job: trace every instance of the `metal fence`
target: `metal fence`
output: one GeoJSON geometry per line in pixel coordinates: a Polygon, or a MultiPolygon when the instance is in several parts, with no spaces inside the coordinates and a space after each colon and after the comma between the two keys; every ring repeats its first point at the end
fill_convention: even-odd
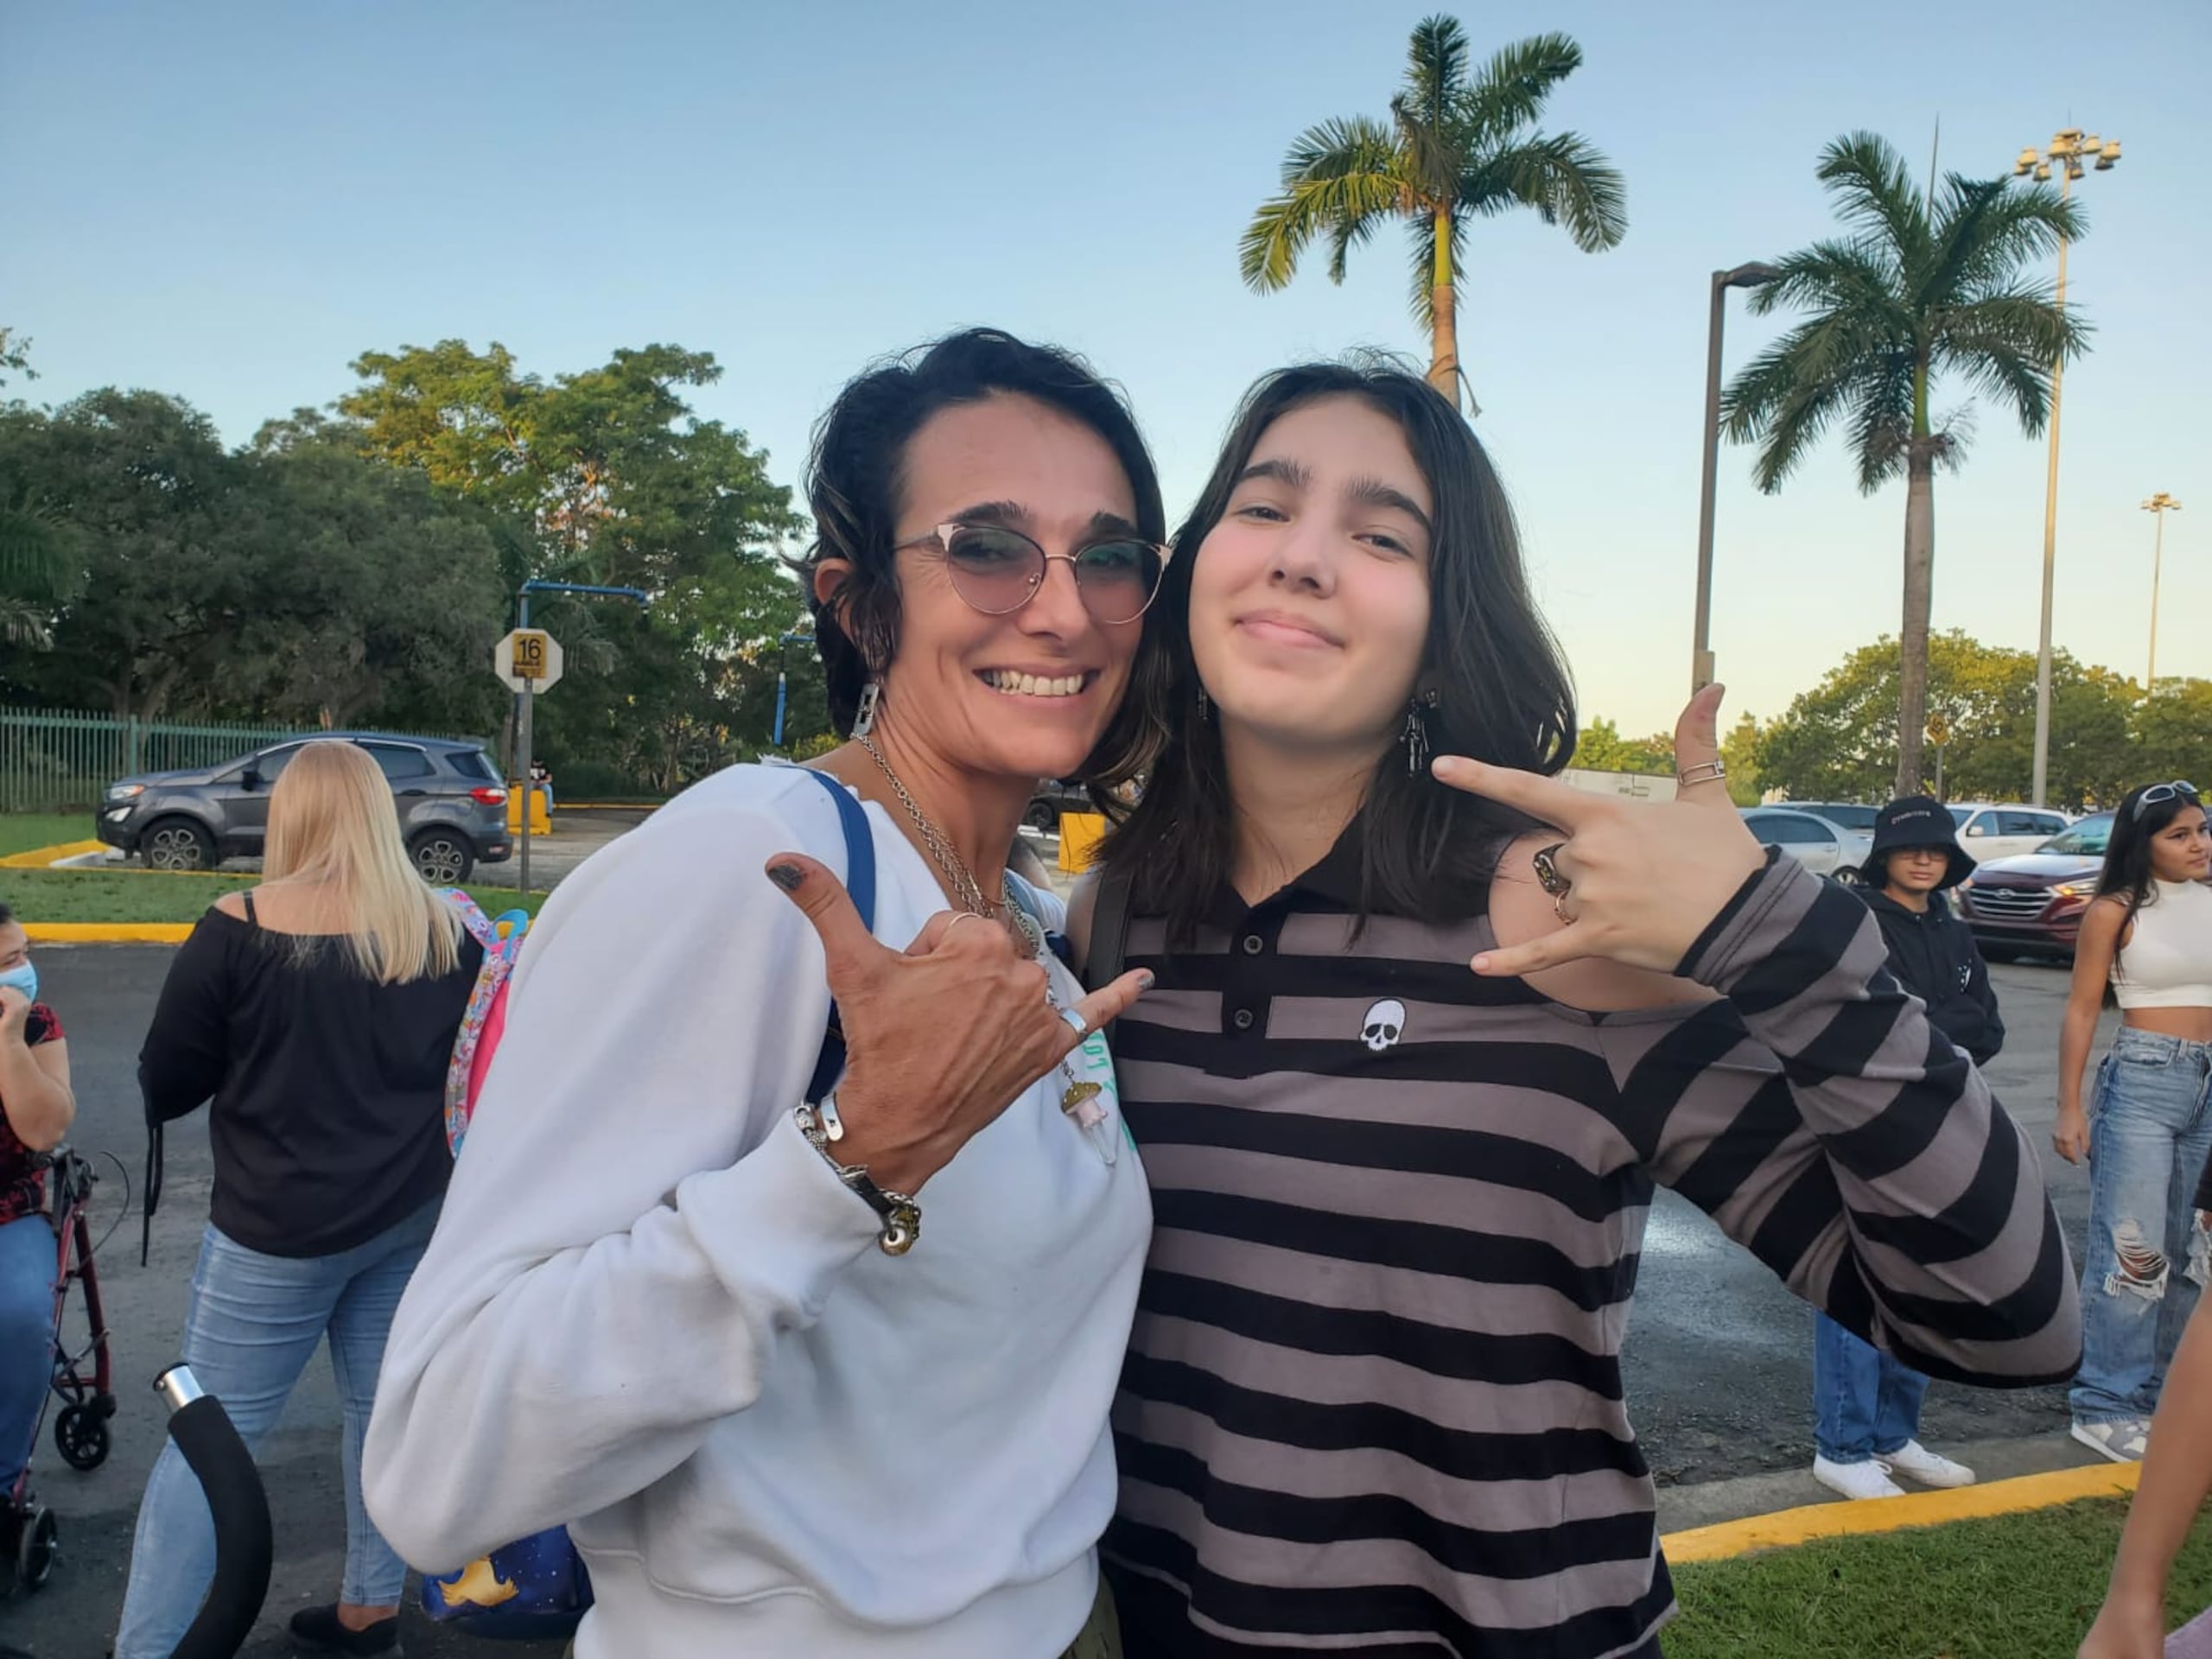
{"type": "Polygon", "coordinates": [[[293,728],[243,723],[167,724],[74,711],[37,710],[0,707],[0,811],[60,811],[96,807],[107,786],[119,778],[141,772],[214,766],[267,743],[300,734],[293,728]]]}

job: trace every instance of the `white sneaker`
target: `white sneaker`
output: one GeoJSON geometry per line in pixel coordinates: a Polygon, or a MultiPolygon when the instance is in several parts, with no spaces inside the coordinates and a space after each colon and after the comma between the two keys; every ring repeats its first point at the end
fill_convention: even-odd
{"type": "Polygon", "coordinates": [[[2140,1419],[2120,1419],[2108,1421],[2086,1422],[2077,1420],[2071,1424],[2072,1439],[2117,1463],[2140,1462],[2147,1447],[2148,1423],[2140,1419]]]}
{"type": "Polygon", "coordinates": [[[1974,1484],[1978,1478],[1971,1468],[1931,1452],[1913,1440],[1900,1448],[1884,1456],[1893,1472],[1930,1488],[1958,1488],[1974,1484]]]}
{"type": "Polygon", "coordinates": [[[1904,1490],[1889,1478],[1890,1465],[1883,1460],[1875,1459],[1844,1463],[1816,1456],[1813,1471],[1817,1482],[1845,1497],[1856,1500],[1904,1497],[1904,1490]]]}

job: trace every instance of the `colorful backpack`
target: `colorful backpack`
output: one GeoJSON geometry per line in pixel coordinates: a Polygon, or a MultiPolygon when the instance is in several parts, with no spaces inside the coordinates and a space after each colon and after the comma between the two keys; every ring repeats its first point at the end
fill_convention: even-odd
{"type": "Polygon", "coordinates": [[[531,918],[520,907],[488,918],[468,894],[455,888],[443,894],[461,914],[467,931],[483,947],[483,962],[458,1031],[448,1067],[445,1096],[446,1135],[451,1152],[457,1157],[492,1059],[505,1033],[508,983],[531,918]]]}
{"type": "MultiPolygon", "coordinates": [[[[556,1527],[502,1546],[454,1573],[423,1577],[422,1606],[428,1618],[491,1640],[536,1640],[571,1636],[594,1602],[588,1573],[564,1527],[556,1527]]],[[[466,893],[448,894],[485,950],[484,963],[459,1033],[448,1072],[446,1108],[448,1139],[457,1158],[494,1052],[504,1034],[508,982],[530,918],[518,910],[488,920],[466,893]]],[[[824,773],[808,772],[828,790],[836,804],[846,848],[846,887],[865,927],[873,927],[876,863],[872,833],[863,810],[851,795],[824,773]]],[[[845,1049],[834,1005],[806,1098],[816,1099],[835,1084],[843,1070],[845,1049]]]]}

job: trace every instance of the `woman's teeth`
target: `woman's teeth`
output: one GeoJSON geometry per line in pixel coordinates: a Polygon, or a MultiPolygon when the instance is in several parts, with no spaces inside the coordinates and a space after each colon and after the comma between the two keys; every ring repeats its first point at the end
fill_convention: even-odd
{"type": "Polygon", "coordinates": [[[1080,674],[1064,677],[1044,677],[1008,671],[988,671],[982,676],[987,684],[1004,694],[1052,697],[1061,697],[1077,696],[1083,689],[1087,677],[1080,674]]]}

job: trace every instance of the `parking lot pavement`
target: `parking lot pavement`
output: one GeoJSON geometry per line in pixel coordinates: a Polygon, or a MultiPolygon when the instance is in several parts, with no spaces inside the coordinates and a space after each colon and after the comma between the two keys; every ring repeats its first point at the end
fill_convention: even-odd
{"type": "MultiPolygon", "coordinates": [[[[46,995],[67,1023],[81,1109],[73,1141],[85,1151],[114,1155],[94,1203],[101,1223],[121,1221],[99,1254],[112,1331],[120,1403],[111,1461],[88,1476],[67,1469],[43,1442],[37,1465],[43,1496],[62,1518],[64,1557],[46,1592],[0,1605],[0,1640],[28,1645],[43,1659],[90,1659],[102,1651],[119,1610],[137,1499],[163,1432],[149,1380],[177,1356],[188,1279],[207,1208],[210,1175],[204,1116],[171,1126],[167,1182],[147,1267],[137,1264],[136,1203],[143,1155],[134,1059],[172,952],[163,946],[48,946],[39,954],[46,995]]],[[[1811,1313],[1694,1208],[1662,1192],[1654,1210],[1624,1360],[1629,1399],[1649,1461],[1662,1484],[1688,1484],[1795,1469],[1802,1476],[1789,1501],[1813,1502],[1826,1495],[1809,1480],[1811,1313]]],[[[263,1630],[248,1659],[281,1659],[291,1651],[280,1630],[292,1611],[334,1595],[343,1554],[337,1402],[325,1365],[312,1366],[262,1458],[282,1549],[263,1630]]],[[[1993,970],[2010,1033],[2007,1049],[1990,1070],[1998,1091],[2037,1147],[2077,1261],[2087,1207],[2088,1178],[2048,1151],[2066,974],[2052,967],[2000,966],[1993,970]]],[[[2045,1435],[2066,1421],[2062,1389],[1995,1393],[1938,1382],[1929,1395],[1923,1438],[1939,1446],[2045,1435]]],[[[475,1643],[415,1620],[405,1638],[415,1655],[552,1659],[554,1646],[475,1643]]]]}

